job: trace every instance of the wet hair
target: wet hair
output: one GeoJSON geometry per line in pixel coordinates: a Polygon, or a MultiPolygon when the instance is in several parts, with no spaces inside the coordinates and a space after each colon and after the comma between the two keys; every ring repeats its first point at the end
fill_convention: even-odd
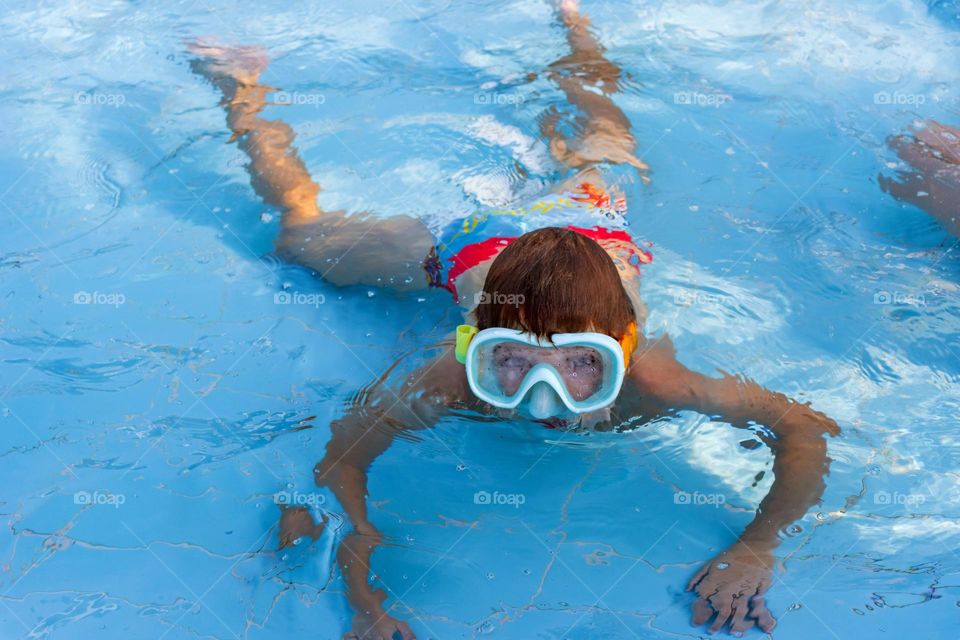
{"type": "Polygon", "coordinates": [[[617,267],[603,248],[591,238],[569,229],[550,227],[529,232],[519,237],[502,250],[492,263],[484,284],[483,293],[474,312],[476,324],[480,330],[493,327],[519,329],[550,340],[555,333],[590,331],[606,334],[618,340],[627,334],[631,323],[636,321],[634,309],[623,285],[617,267]]]}

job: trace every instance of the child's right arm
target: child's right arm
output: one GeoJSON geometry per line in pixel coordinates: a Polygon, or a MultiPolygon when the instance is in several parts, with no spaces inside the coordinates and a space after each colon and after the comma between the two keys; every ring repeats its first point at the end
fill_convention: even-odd
{"type": "Polygon", "coordinates": [[[387,595],[383,590],[373,590],[369,582],[371,559],[374,550],[383,543],[384,536],[369,519],[366,500],[367,494],[368,469],[376,458],[388,449],[398,434],[431,427],[446,413],[447,405],[463,401],[469,394],[463,367],[456,361],[451,347],[441,356],[410,374],[396,392],[382,378],[361,393],[346,415],[332,425],[332,436],[327,445],[325,455],[314,469],[316,485],[330,487],[353,525],[353,531],[341,542],[337,552],[337,561],[346,582],[348,599],[355,612],[353,631],[358,637],[391,640],[397,630],[405,640],[415,638],[407,624],[388,615],[383,603],[387,595]]]}

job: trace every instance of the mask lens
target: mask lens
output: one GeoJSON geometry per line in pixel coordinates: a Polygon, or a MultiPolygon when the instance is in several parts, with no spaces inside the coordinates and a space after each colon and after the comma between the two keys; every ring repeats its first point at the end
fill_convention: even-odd
{"type": "Polygon", "coordinates": [[[557,372],[572,399],[579,402],[586,400],[602,390],[606,368],[605,359],[597,349],[588,346],[540,347],[512,341],[504,341],[492,345],[478,353],[480,374],[479,378],[484,388],[510,399],[518,392],[526,377],[534,367],[543,363],[557,372]]]}
{"type": "Polygon", "coordinates": [[[595,348],[583,346],[571,346],[555,349],[558,362],[557,369],[568,391],[573,399],[579,402],[588,399],[600,391],[603,384],[605,367],[604,359],[595,348]]]}
{"type": "Polygon", "coordinates": [[[491,382],[495,382],[497,386],[505,396],[510,397],[516,394],[524,379],[531,369],[539,363],[539,348],[519,343],[505,342],[494,345],[491,354],[491,382]]]}

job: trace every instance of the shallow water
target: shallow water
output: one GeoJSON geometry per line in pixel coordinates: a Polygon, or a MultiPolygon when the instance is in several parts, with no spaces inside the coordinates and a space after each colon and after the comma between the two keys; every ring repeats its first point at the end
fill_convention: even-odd
{"type": "MultiPolygon", "coordinates": [[[[413,2],[297,6],[267,1],[244,9],[216,0],[142,5],[120,2],[16,3],[0,15],[0,123],[6,143],[0,153],[0,468],[3,521],[0,623],[3,637],[56,638],[340,638],[350,617],[331,549],[344,528],[336,503],[313,487],[312,472],[336,418],[355,393],[402,355],[436,342],[460,317],[442,294],[405,298],[363,289],[340,290],[270,256],[278,218],[254,194],[212,88],[190,73],[182,41],[205,34],[268,46],[273,61],[264,79],[289,97],[264,113],[289,122],[311,173],[324,187],[321,205],[388,215],[413,212],[433,226],[481,207],[521,203],[558,176],[536,131],[536,117],[563,98],[538,71],[567,51],[546,2],[413,2]],[[332,527],[318,540],[277,553],[277,491],[330,513],[332,527]],[[275,304],[283,289],[312,295],[313,304],[275,304]]],[[[960,265],[954,239],[927,216],[882,194],[876,177],[897,167],[883,140],[927,116],[957,125],[960,36],[956,3],[864,0],[842,2],[583,2],[611,59],[631,75],[617,101],[630,117],[654,182],[627,184],[631,226],[656,256],[643,277],[651,333],[670,332],[682,362],[700,371],[728,370],[810,402],[839,420],[844,432],[830,442],[831,472],[823,502],[785,534],[777,582],[768,597],[781,638],[952,637],[960,599],[960,446],[955,417],[960,405],[960,265]]],[[[397,609],[422,638],[696,638],[683,585],[700,564],[735,539],[770,484],[770,452],[739,445],[752,436],[691,413],[618,434],[560,433],[532,426],[449,419],[417,441],[398,440],[371,472],[372,518],[393,543],[375,555],[376,570],[397,609]],[[477,491],[510,495],[512,504],[475,504],[477,491]],[[697,497],[722,494],[721,506],[697,497]]]]}

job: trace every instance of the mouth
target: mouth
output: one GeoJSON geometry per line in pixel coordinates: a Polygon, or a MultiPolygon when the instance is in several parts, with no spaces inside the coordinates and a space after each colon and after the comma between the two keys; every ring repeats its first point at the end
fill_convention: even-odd
{"type": "Polygon", "coordinates": [[[538,419],[534,421],[537,422],[545,426],[550,429],[562,429],[567,427],[569,422],[560,418],[555,417],[547,419],[538,419]]]}

